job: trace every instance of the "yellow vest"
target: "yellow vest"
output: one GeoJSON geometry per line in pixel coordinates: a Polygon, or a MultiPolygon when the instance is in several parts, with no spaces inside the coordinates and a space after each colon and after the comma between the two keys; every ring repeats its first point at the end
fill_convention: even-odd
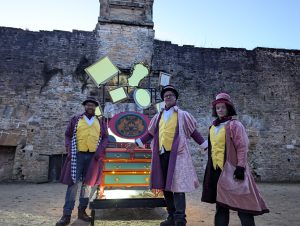
{"type": "Polygon", "coordinates": [[[81,152],[87,152],[87,151],[91,152],[95,152],[96,150],[100,134],[100,125],[99,121],[96,117],[93,122],[91,126],[90,124],[89,126],[83,116],[83,118],[79,120],[77,128],[76,136],[77,140],[77,150],[81,152]]]}
{"type": "Polygon", "coordinates": [[[175,135],[177,125],[178,121],[178,114],[177,112],[173,112],[173,113],[169,119],[165,122],[164,117],[164,115],[162,115],[162,116],[159,123],[159,143],[160,151],[162,147],[164,147],[166,151],[171,151],[172,146],[175,135]]]}
{"type": "Polygon", "coordinates": [[[221,127],[217,133],[215,133],[216,129],[215,125],[211,127],[210,132],[210,139],[212,150],[211,152],[212,156],[212,160],[214,169],[218,168],[216,167],[218,166],[222,171],[223,169],[224,162],[225,146],[225,126],[223,125],[221,125],[221,127]]]}

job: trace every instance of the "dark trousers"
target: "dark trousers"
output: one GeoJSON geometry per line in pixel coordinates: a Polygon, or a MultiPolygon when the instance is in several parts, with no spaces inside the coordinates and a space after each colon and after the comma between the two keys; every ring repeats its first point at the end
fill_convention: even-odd
{"type": "MultiPolygon", "coordinates": [[[[93,156],[93,153],[87,152],[78,152],[77,155],[77,181],[84,180],[85,177],[87,173],[91,160],[93,156]]],[[[68,186],[65,198],[65,203],[63,208],[64,210],[64,215],[71,215],[72,211],[73,210],[75,205],[75,201],[79,184],[79,182],[78,182],[68,186]]],[[[86,209],[88,205],[91,191],[91,186],[86,185],[82,183],[81,188],[79,200],[79,204],[78,208],[81,209],[86,209]]]]}
{"type": "MultiPolygon", "coordinates": [[[[228,226],[229,222],[229,215],[230,217],[229,209],[221,206],[217,204],[216,207],[215,222],[215,226],[228,226]]],[[[255,226],[254,217],[252,214],[240,212],[238,210],[238,215],[240,219],[241,223],[242,226],[255,226]]]]}
{"type": "MultiPolygon", "coordinates": [[[[170,217],[174,217],[175,222],[186,222],[186,216],[185,212],[186,208],[186,204],[185,193],[181,192],[180,192],[163,191],[165,200],[167,205],[167,210],[170,217]]],[[[163,177],[166,184],[166,182],[169,162],[170,152],[165,152],[164,154],[160,155],[160,161],[163,174],[163,177]]]]}
{"type": "MultiPolygon", "coordinates": [[[[228,208],[222,206],[218,204],[216,204],[215,224],[215,226],[228,226],[229,224],[230,213],[228,208]]],[[[238,215],[240,219],[241,223],[242,226],[255,226],[254,217],[252,214],[238,211],[238,215]]],[[[212,173],[211,177],[213,182],[213,186],[212,189],[214,189],[217,194],[217,186],[218,180],[220,176],[222,171],[218,168],[218,169],[212,171],[212,173]]]]}

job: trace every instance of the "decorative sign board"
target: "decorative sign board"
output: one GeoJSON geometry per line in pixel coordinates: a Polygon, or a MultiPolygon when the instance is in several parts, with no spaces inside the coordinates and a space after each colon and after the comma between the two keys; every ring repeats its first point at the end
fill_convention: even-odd
{"type": "Polygon", "coordinates": [[[92,80],[93,80],[97,87],[99,87],[104,84],[110,80],[116,75],[120,72],[118,68],[112,63],[108,57],[104,57],[102,58],[90,66],[86,68],[85,69],[86,72],[92,80]]]}
{"type": "Polygon", "coordinates": [[[132,71],[130,78],[128,78],[128,84],[131,86],[139,86],[140,81],[147,76],[148,76],[149,72],[149,68],[145,65],[142,63],[138,63],[140,64],[135,64],[132,71]]]}
{"type": "Polygon", "coordinates": [[[149,91],[145,89],[136,89],[134,92],[134,98],[135,102],[140,108],[145,109],[150,107],[151,103],[151,95],[149,91]]]}
{"type": "Polygon", "coordinates": [[[115,103],[119,102],[128,98],[127,92],[125,91],[124,87],[122,87],[109,91],[109,94],[113,103],[115,103]]]}
{"type": "Polygon", "coordinates": [[[116,115],[111,119],[109,123],[109,127],[113,133],[122,138],[129,139],[135,139],[140,137],[146,133],[147,131],[148,126],[150,122],[149,118],[145,115],[141,114],[137,112],[123,112],[116,115]]]}

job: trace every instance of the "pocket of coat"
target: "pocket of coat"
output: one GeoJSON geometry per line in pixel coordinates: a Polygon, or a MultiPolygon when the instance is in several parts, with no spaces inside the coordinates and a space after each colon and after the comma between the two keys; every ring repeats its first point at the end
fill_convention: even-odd
{"type": "Polygon", "coordinates": [[[183,141],[185,142],[181,143],[178,145],[177,154],[178,155],[184,154],[186,151],[187,149],[188,151],[188,145],[187,141],[183,141]]]}
{"type": "Polygon", "coordinates": [[[234,179],[234,175],[235,167],[231,164],[228,162],[225,163],[225,164],[222,172],[219,179],[218,184],[222,189],[227,191],[233,193],[241,195],[244,194],[248,194],[250,193],[249,184],[249,179],[245,172],[245,178],[243,181],[234,179]]]}

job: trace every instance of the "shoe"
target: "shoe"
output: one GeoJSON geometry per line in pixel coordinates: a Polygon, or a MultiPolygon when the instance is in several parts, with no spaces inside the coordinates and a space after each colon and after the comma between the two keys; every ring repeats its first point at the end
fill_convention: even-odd
{"type": "Polygon", "coordinates": [[[166,220],[160,223],[160,226],[174,226],[175,225],[174,218],[172,216],[168,216],[166,220]]]}
{"type": "Polygon", "coordinates": [[[56,226],[65,226],[69,224],[71,219],[71,215],[63,215],[60,220],[56,223],[56,226]]]}
{"type": "Polygon", "coordinates": [[[90,216],[87,214],[85,209],[78,209],[78,219],[82,220],[86,222],[91,222],[91,216],[90,216]]]}
{"type": "Polygon", "coordinates": [[[181,222],[183,221],[179,222],[175,222],[175,226],[186,226],[186,222],[181,222]]]}

